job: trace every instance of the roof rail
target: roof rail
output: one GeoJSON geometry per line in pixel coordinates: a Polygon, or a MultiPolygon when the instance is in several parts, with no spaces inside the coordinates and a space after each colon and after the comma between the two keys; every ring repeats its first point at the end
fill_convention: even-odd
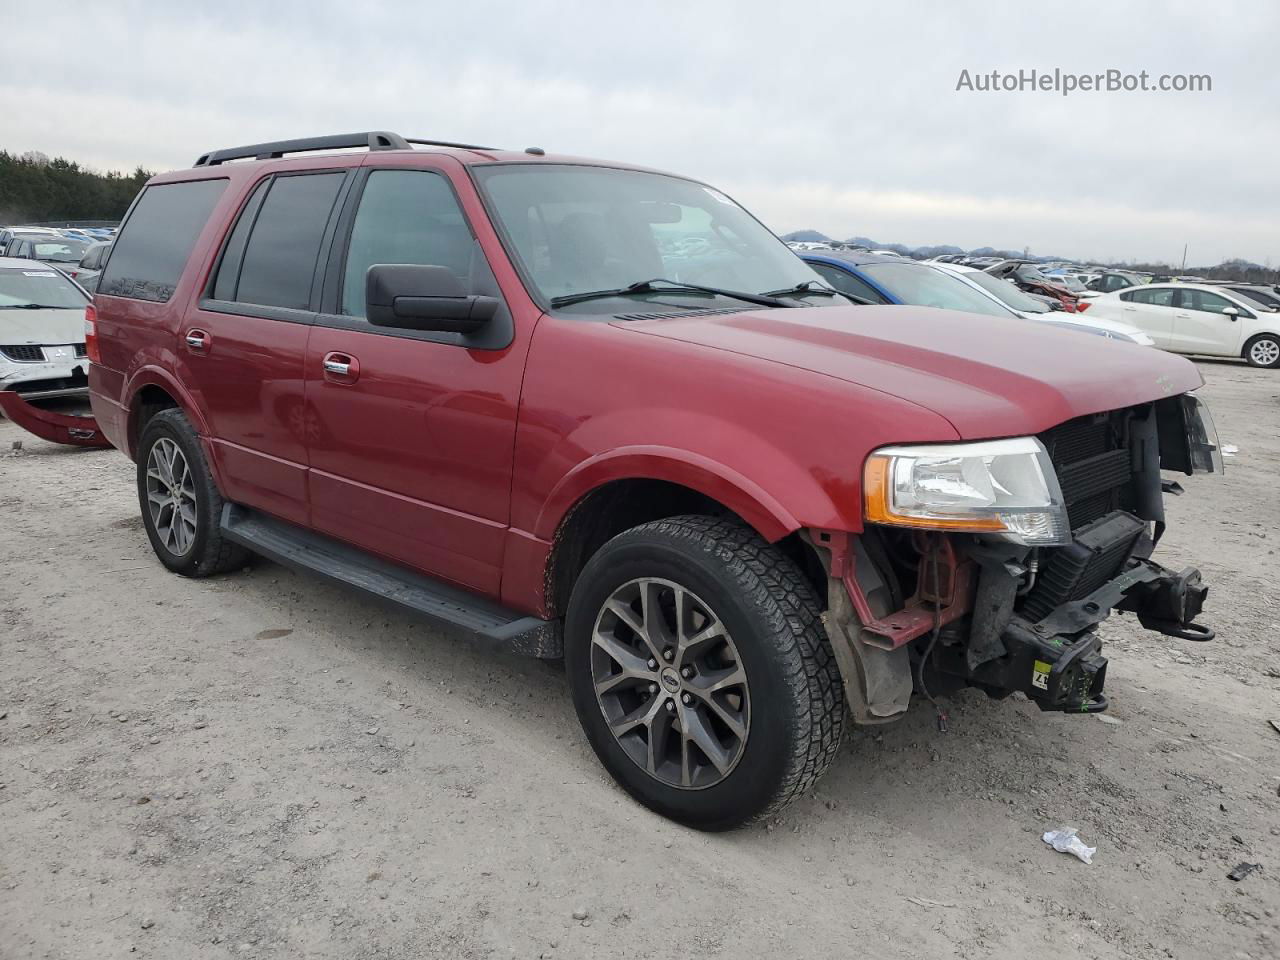
{"type": "Polygon", "coordinates": [[[406,138],[407,144],[415,144],[460,149],[484,151],[491,151],[499,148],[483,146],[472,144],[458,143],[425,139],[410,138],[406,138]]]}
{"type": "Polygon", "coordinates": [[[252,158],[259,159],[277,159],[288,153],[331,150],[364,147],[372,150],[409,149],[409,142],[396,133],[382,131],[356,133],[271,142],[217,150],[201,155],[195,163],[195,167],[218,165],[231,160],[252,158]]]}

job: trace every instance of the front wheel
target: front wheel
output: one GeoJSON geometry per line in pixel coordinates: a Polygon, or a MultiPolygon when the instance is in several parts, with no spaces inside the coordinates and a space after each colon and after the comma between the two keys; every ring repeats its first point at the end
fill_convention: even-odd
{"type": "Polygon", "coordinates": [[[724,829],[774,813],[812,786],[833,761],[842,739],[845,716],[840,676],[820,619],[821,609],[815,590],[790,559],[738,522],[690,515],[645,524],[614,537],[592,557],[574,587],[566,622],[565,661],[577,713],[596,755],[624,789],[654,811],[701,829],[724,829]]]}
{"type": "Polygon", "coordinates": [[[1270,334],[1263,334],[1250,340],[1244,351],[1244,357],[1250,365],[1266,368],[1274,368],[1280,366],[1280,337],[1270,334]]]}

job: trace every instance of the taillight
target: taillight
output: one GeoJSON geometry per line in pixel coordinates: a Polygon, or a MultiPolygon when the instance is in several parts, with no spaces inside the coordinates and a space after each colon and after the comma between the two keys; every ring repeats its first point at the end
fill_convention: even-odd
{"type": "Polygon", "coordinates": [[[1090,302],[1085,300],[1081,300],[1076,302],[1076,311],[1081,313],[1088,309],[1090,302]]]}
{"type": "Polygon", "coordinates": [[[89,303],[85,309],[85,342],[86,354],[89,360],[94,363],[101,363],[101,359],[97,337],[96,325],[97,319],[95,306],[89,303]]]}
{"type": "Polygon", "coordinates": [[[1076,302],[1065,297],[1060,299],[1066,312],[1077,312],[1077,306],[1076,302]]]}

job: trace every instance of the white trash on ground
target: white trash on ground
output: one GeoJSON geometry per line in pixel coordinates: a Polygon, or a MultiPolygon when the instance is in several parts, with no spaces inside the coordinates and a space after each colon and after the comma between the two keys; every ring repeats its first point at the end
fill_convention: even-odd
{"type": "Polygon", "coordinates": [[[1071,827],[1062,827],[1056,830],[1044,833],[1042,838],[1045,843],[1051,845],[1057,852],[1073,854],[1086,864],[1090,864],[1097,847],[1087,847],[1077,834],[1077,828],[1071,827]]]}

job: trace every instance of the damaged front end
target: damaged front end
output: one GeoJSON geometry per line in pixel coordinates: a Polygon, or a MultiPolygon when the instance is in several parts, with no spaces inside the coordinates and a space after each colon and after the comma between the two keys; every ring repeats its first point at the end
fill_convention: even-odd
{"type": "Polygon", "coordinates": [[[930,698],[971,685],[999,698],[1020,690],[1044,710],[1088,713],[1105,710],[1106,661],[1096,627],[1115,610],[1134,612],[1144,627],[1177,638],[1208,641],[1214,632],[1196,623],[1208,591],[1195,568],[1172,572],[1150,558],[1165,529],[1163,494],[1182,492],[1176,483],[1161,480],[1161,469],[1186,473],[1222,472],[1216,434],[1206,408],[1192,395],[1183,395],[1129,408],[1077,418],[1034,437],[986,443],[885,449],[869,458],[864,483],[868,524],[862,535],[825,530],[808,531],[828,571],[827,630],[841,668],[849,704],[857,723],[883,723],[904,713],[914,692],[930,698]]]}

